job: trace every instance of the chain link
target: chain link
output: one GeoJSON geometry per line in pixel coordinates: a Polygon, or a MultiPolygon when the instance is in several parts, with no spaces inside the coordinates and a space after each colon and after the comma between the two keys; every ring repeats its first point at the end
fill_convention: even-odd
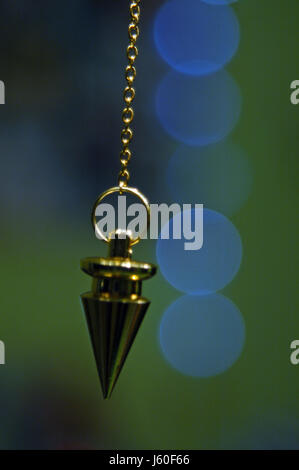
{"type": "Polygon", "coordinates": [[[120,188],[127,187],[130,176],[130,174],[127,167],[132,155],[131,151],[129,147],[133,137],[133,132],[131,125],[134,118],[134,111],[132,105],[135,95],[135,90],[133,86],[136,76],[135,62],[138,55],[138,49],[136,45],[139,34],[140,8],[140,0],[130,0],[130,21],[128,29],[129,38],[130,42],[127,48],[127,56],[129,64],[127,66],[125,72],[125,76],[127,83],[123,96],[125,103],[125,107],[122,113],[122,120],[124,124],[121,134],[122,149],[120,155],[121,170],[120,170],[118,178],[118,184],[120,188]]]}

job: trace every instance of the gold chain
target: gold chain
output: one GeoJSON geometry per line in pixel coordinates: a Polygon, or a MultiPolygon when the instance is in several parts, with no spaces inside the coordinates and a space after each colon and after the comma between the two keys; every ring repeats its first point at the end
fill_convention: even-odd
{"type": "Polygon", "coordinates": [[[124,126],[121,133],[122,149],[120,155],[121,170],[118,177],[118,184],[120,188],[127,187],[130,176],[130,174],[127,168],[132,155],[129,145],[133,137],[133,131],[130,126],[134,118],[134,111],[132,105],[132,103],[135,97],[135,90],[132,86],[136,77],[136,69],[134,65],[136,59],[138,55],[138,50],[136,44],[139,34],[140,6],[139,7],[140,0],[130,0],[130,21],[128,29],[130,43],[127,48],[127,56],[129,64],[126,66],[125,76],[127,83],[123,96],[126,105],[122,114],[122,119],[124,126]]]}

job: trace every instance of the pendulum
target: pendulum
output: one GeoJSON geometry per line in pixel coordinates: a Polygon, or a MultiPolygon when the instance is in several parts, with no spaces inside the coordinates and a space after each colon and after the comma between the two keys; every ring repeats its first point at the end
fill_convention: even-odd
{"type": "Polygon", "coordinates": [[[156,273],[156,267],[151,264],[132,260],[132,246],[140,241],[140,237],[132,239],[132,233],[121,227],[106,237],[96,223],[96,210],[106,196],[115,193],[121,194],[128,193],[137,197],[145,206],[147,213],[147,229],[150,221],[150,206],[146,197],[136,188],[128,186],[129,177],[128,164],[131,157],[131,152],[129,145],[133,136],[133,132],[130,126],[134,117],[132,103],[135,97],[135,90],[132,86],[136,76],[136,69],[134,65],[138,52],[136,44],[139,34],[140,0],[130,0],[130,12],[131,20],[128,28],[130,43],[127,49],[128,63],[125,74],[127,85],[124,91],[124,100],[126,105],[123,111],[122,116],[124,127],[121,133],[122,148],[120,157],[121,169],[118,178],[118,185],[107,190],[99,196],[94,205],[92,213],[92,223],[98,238],[102,238],[108,245],[108,258],[94,257],[86,258],[81,261],[81,269],[92,277],[92,291],[81,295],[82,304],[84,309],[104,398],[109,398],[115,385],[150,302],[141,295],[142,281],[151,277],[156,273]]]}
{"type": "Polygon", "coordinates": [[[123,239],[117,232],[114,238],[109,241],[109,254],[107,258],[84,258],[81,263],[81,269],[86,273],[92,276],[92,291],[81,295],[81,298],[85,313],[104,398],[109,398],[116,382],[129,351],[150,303],[147,299],[141,296],[142,281],[154,275],[156,270],[155,265],[131,260],[131,239],[127,236],[123,239]]]}
{"type": "Polygon", "coordinates": [[[140,0],[131,0],[130,4],[129,45],[127,49],[127,56],[129,63],[126,68],[126,77],[127,85],[124,92],[125,107],[122,116],[124,127],[121,134],[122,148],[120,157],[121,169],[118,178],[118,185],[107,190],[99,196],[94,205],[92,213],[92,223],[98,238],[102,238],[108,245],[108,258],[94,257],[86,258],[81,261],[81,269],[92,277],[92,292],[81,294],[81,298],[86,318],[104,398],[109,398],[115,385],[150,302],[141,295],[142,281],[151,277],[156,273],[156,267],[152,264],[132,260],[132,247],[140,241],[140,237],[134,239],[131,232],[121,227],[106,237],[96,223],[96,210],[106,196],[115,193],[121,194],[128,193],[137,197],[145,206],[147,213],[147,229],[149,224],[150,214],[150,206],[146,197],[136,188],[128,186],[130,174],[127,167],[132,154],[129,145],[133,136],[133,132],[130,126],[134,116],[132,105],[135,95],[135,90],[132,86],[136,76],[136,69],[134,65],[138,52],[136,44],[139,34],[140,0]]]}

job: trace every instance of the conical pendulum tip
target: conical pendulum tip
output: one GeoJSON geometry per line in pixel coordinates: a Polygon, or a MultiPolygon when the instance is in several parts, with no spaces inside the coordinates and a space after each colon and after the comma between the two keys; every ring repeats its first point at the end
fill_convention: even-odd
{"type": "Polygon", "coordinates": [[[149,304],[145,299],[132,300],[124,298],[120,300],[95,298],[89,293],[81,296],[86,317],[94,354],[102,387],[104,398],[109,398],[112,392],[133,342],[141,324],[149,304]]]}
{"type": "Polygon", "coordinates": [[[156,271],[156,266],[148,264],[130,260],[131,251],[123,240],[115,239],[111,245],[108,258],[87,258],[81,261],[82,270],[93,277],[92,291],[81,295],[82,302],[87,322],[104,398],[109,398],[111,395],[128,354],[150,303],[147,299],[141,296],[141,288],[142,280],[152,277],[156,271]]]}

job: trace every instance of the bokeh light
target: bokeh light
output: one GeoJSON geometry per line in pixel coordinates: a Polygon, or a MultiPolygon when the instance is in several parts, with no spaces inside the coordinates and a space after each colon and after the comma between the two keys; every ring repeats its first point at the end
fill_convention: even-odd
{"type": "Polygon", "coordinates": [[[165,131],[180,142],[193,146],[202,146],[217,142],[223,139],[232,131],[239,119],[241,108],[241,96],[240,91],[236,83],[227,71],[223,70],[209,76],[195,77],[183,75],[172,71],[165,76],[158,87],[156,97],[156,109],[157,115],[165,131]]]}
{"type": "Polygon", "coordinates": [[[166,172],[166,180],[173,200],[180,203],[201,203],[206,207],[216,210],[227,215],[230,215],[238,211],[248,198],[252,185],[252,170],[248,159],[242,148],[228,141],[222,141],[222,142],[204,147],[197,148],[189,147],[183,145],[179,147],[170,160],[166,172]]]}
{"type": "Polygon", "coordinates": [[[203,75],[215,72],[231,60],[238,47],[240,34],[238,20],[233,10],[229,7],[223,5],[217,8],[197,0],[171,0],[163,5],[158,12],[155,23],[154,30],[155,43],[160,54],[167,63],[178,71],[193,75],[203,75]]]}
{"type": "Polygon", "coordinates": [[[160,343],[163,354],[173,367],[184,374],[196,377],[210,377],[224,372],[234,364],[241,354],[245,340],[245,325],[241,314],[232,301],[219,294],[214,294],[206,296],[184,296],[175,301],[166,311],[163,316],[160,327],[160,343]]]}
{"type": "Polygon", "coordinates": [[[235,3],[239,0],[201,0],[204,2],[208,4],[215,5],[226,5],[234,3],[235,3]]]}
{"type": "MultiPolygon", "coordinates": [[[[212,210],[204,209],[203,214],[203,245],[201,249],[197,250],[184,250],[185,242],[184,238],[180,239],[171,238],[171,230],[172,224],[177,223],[183,213],[176,214],[169,222],[170,230],[170,238],[166,239],[158,238],[156,252],[160,269],[164,277],[172,286],[181,291],[190,294],[208,294],[220,290],[230,283],[237,273],[241,264],[242,254],[242,244],[240,236],[236,228],[224,215],[212,210]]],[[[190,212],[192,222],[194,225],[196,212],[200,210],[194,208],[185,212],[190,212]]]]}

